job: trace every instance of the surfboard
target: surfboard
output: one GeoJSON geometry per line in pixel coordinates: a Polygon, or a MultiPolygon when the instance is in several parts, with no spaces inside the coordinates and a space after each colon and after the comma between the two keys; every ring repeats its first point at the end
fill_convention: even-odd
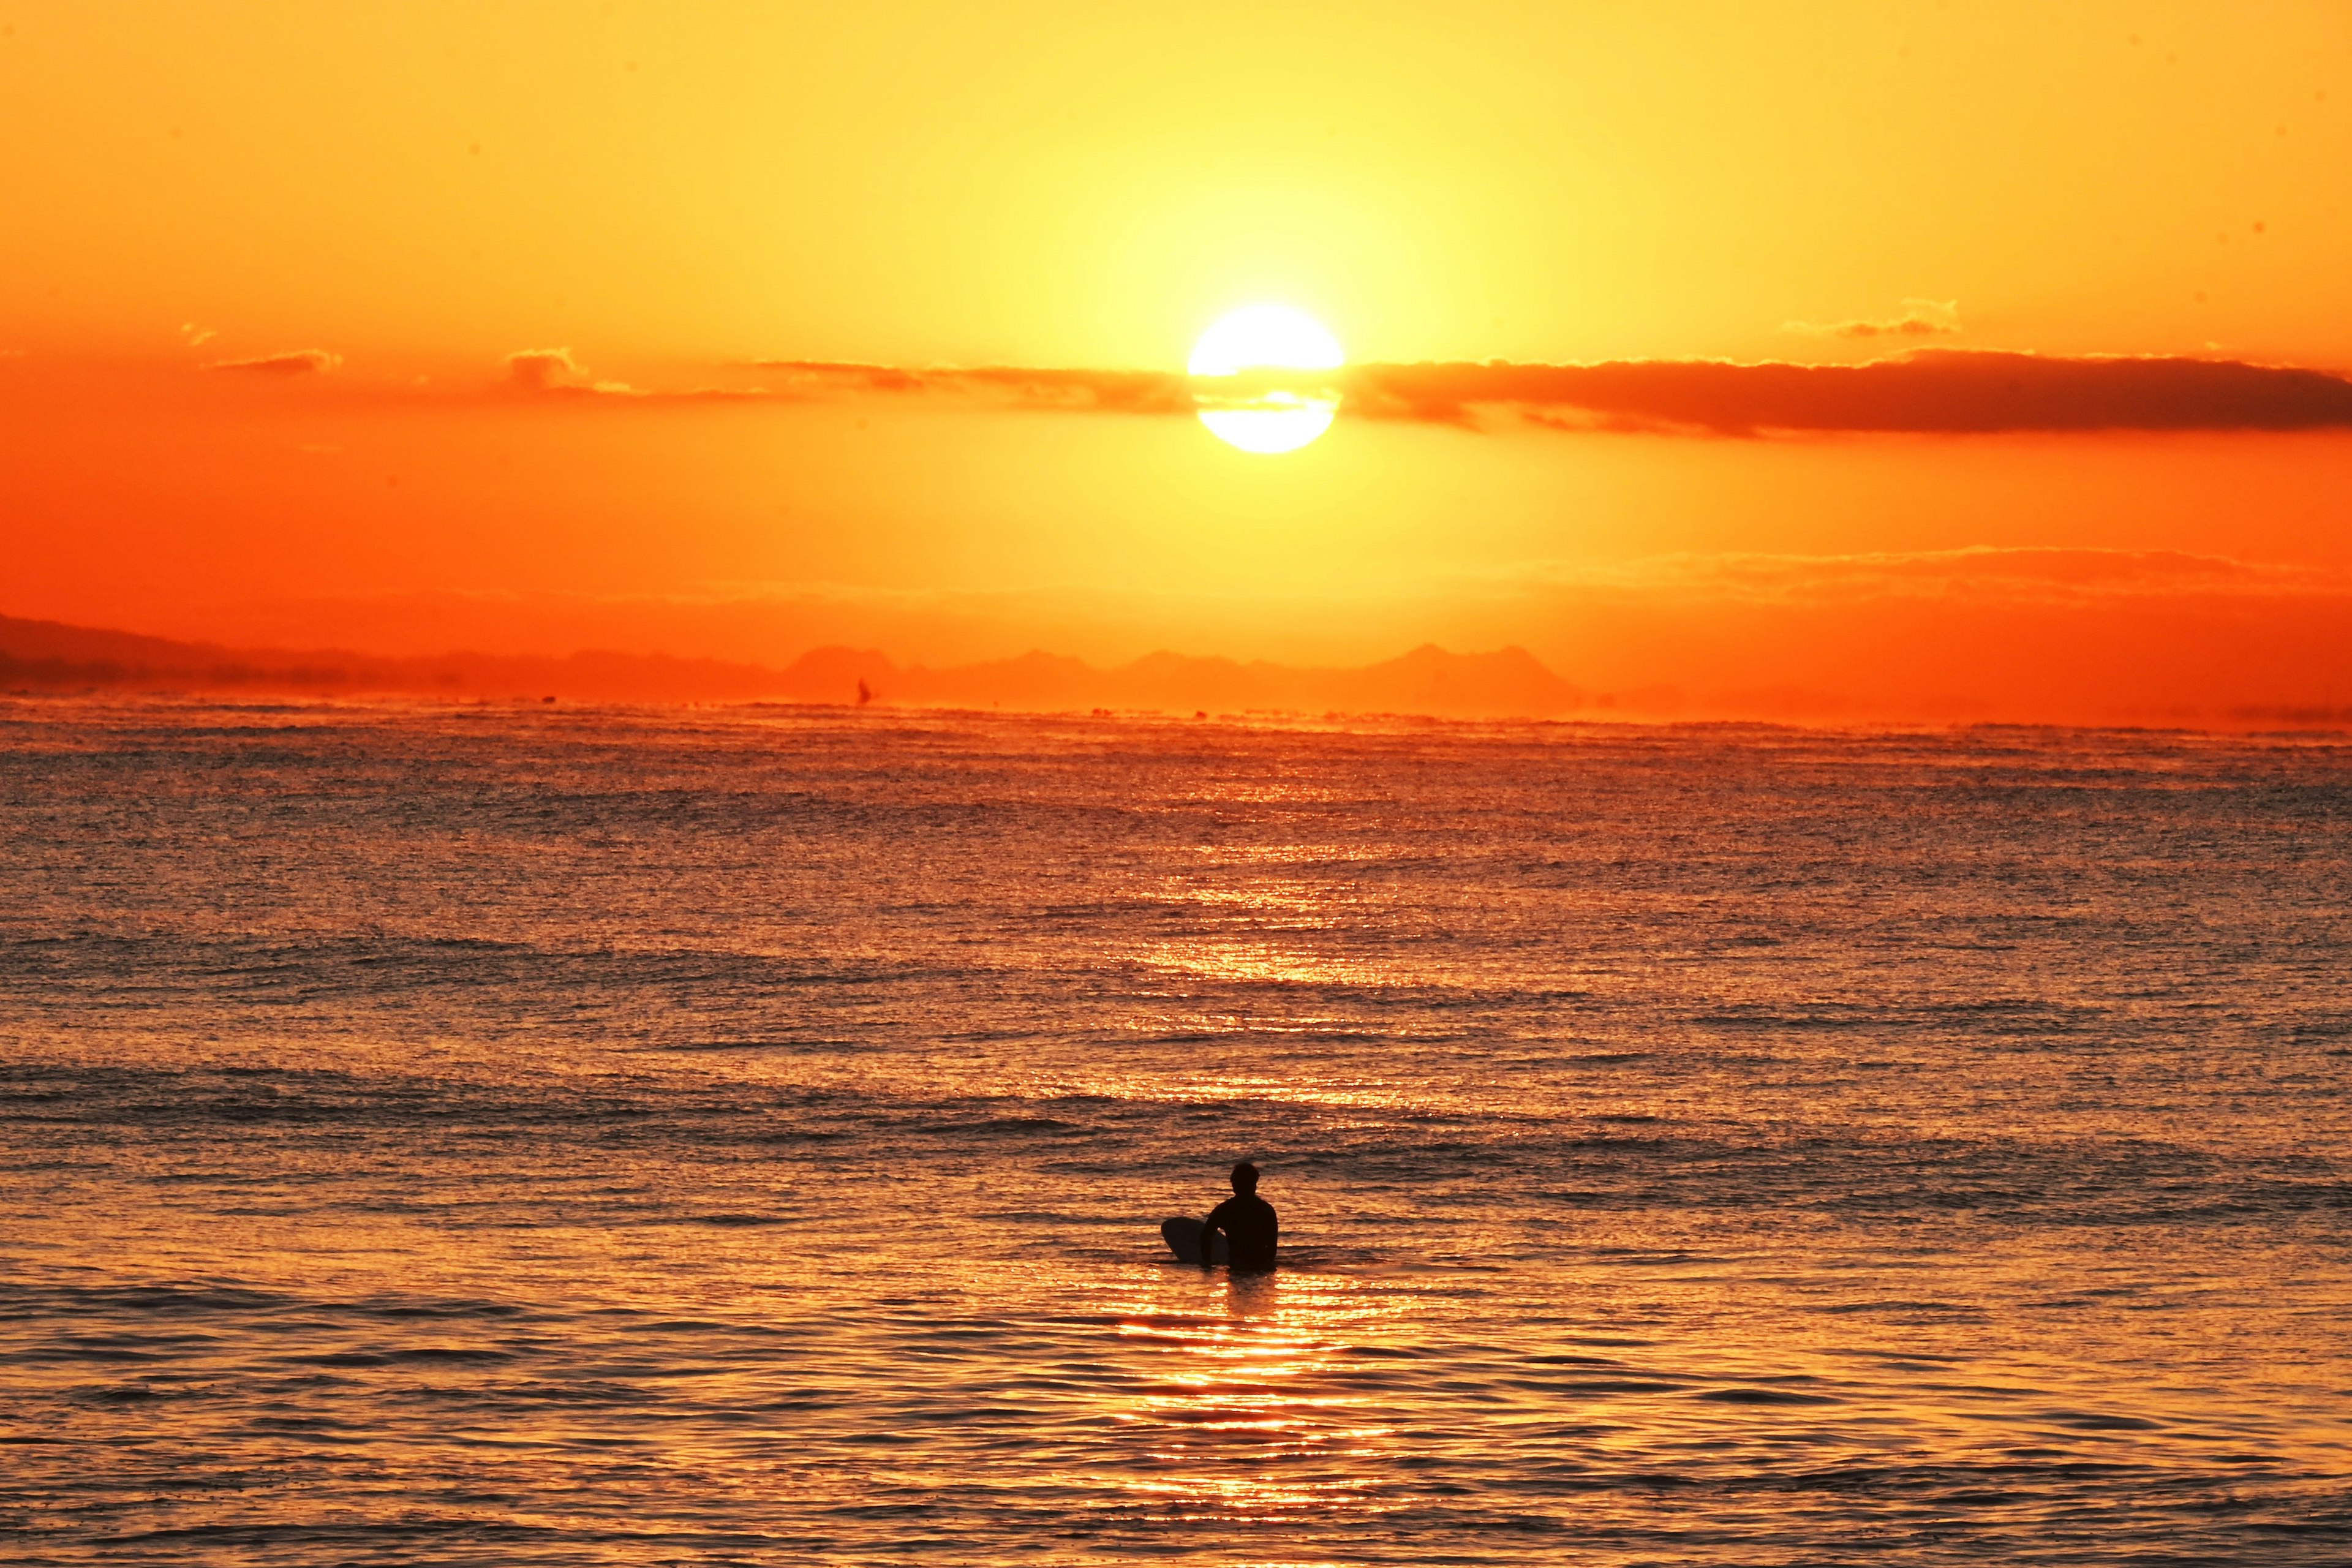
{"type": "MultiPolygon", "coordinates": [[[[1180,1262],[1198,1265],[1201,1261],[1201,1238],[1204,1227],[1202,1219],[1183,1216],[1171,1216],[1163,1221],[1160,1229],[1162,1237],[1180,1262]]],[[[1210,1262],[1219,1265],[1228,1262],[1228,1238],[1221,1232],[1211,1237],[1210,1262]]]]}

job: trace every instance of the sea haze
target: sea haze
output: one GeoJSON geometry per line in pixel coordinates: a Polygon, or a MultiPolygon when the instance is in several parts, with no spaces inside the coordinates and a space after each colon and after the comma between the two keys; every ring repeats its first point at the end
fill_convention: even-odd
{"type": "Polygon", "coordinates": [[[2336,739],[2009,730],[1870,734],[1704,727],[1241,724],[749,708],[697,711],[85,701],[0,704],[0,1550],[21,1563],[2343,1563],[2351,1552],[2352,747],[2336,739]],[[1255,1158],[1284,1223],[1285,1267],[1252,1281],[1169,1261],[1158,1220],[1207,1210],[1237,1158],[1255,1158]]]}

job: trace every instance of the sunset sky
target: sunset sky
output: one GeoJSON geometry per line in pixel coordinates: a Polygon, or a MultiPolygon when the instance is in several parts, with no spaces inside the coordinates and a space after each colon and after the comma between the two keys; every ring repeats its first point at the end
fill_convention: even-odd
{"type": "Polygon", "coordinates": [[[1685,692],[1710,712],[2136,720],[2352,708],[2352,5],[1349,5],[152,4],[0,2],[0,612],[181,637],[388,653],[660,651],[777,663],[836,641],[937,664],[1045,649],[1112,662],[1159,649],[1332,664],[1517,643],[1582,687],[1685,692]],[[1212,322],[1260,301],[1304,310],[1346,349],[1329,433],[1284,456],[1236,451],[1192,417],[1183,367],[1212,322]]]}

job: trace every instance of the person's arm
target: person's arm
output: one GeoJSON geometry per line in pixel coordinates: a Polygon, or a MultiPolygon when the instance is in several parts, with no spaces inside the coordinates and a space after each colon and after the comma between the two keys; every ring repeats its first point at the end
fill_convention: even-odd
{"type": "Polygon", "coordinates": [[[1220,1203],[1204,1220],[1200,1238],[1200,1263],[1204,1268],[1212,1267],[1213,1238],[1224,1226],[1223,1216],[1228,1205],[1220,1203]]]}

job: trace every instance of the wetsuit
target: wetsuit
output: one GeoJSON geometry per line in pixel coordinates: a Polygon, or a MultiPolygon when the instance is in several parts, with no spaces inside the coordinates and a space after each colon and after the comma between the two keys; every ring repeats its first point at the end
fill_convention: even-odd
{"type": "Polygon", "coordinates": [[[1209,1257],[1211,1234],[1223,1229],[1228,1239],[1231,1268],[1237,1271],[1267,1270],[1275,1268],[1278,1225],[1276,1212],[1271,1205],[1254,1194],[1237,1195],[1221,1204],[1207,1216],[1201,1240],[1202,1260],[1209,1257]]]}

